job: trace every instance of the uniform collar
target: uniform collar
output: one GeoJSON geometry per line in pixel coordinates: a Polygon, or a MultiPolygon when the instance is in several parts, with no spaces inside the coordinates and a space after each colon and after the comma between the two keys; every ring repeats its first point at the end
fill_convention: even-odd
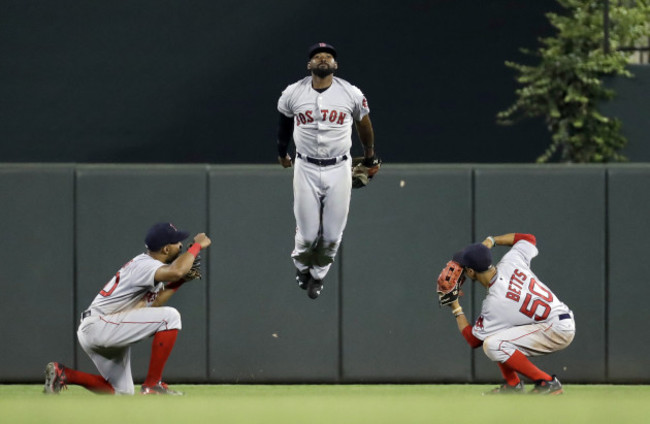
{"type": "Polygon", "coordinates": [[[494,275],[490,281],[488,287],[491,287],[496,281],[498,277],[498,271],[496,267],[495,268],[495,273],[494,275]]]}

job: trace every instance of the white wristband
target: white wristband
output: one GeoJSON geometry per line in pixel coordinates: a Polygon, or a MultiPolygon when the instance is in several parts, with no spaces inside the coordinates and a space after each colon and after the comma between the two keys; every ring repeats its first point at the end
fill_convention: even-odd
{"type": "Polygon", "coordinates": [[[487,239],[492,242],[492,247],[496,246],[496,242],[493,236],[488,236],[487,239]]]}
{"type": "Polygon", "coordinates": [[[456,317],[463,314],[462,306],[461,308],[459,305],[459,307],[453,310],[452,309],[452,314],[456,317]]]}

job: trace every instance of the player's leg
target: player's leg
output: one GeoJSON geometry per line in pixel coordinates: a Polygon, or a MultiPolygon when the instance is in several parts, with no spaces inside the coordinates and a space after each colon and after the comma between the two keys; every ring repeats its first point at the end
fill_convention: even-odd
{"type": "Polygon", "coordinates": [[[323,184],[326,189],[325,195],[322,201],[323,205],[322,212],[322,235],[316,250],[316,264],[312,269],[312,276],[316,279],[322,280],[327,274],[339,249],[347,222],[350,205],[351,193],[351,169],[348,162],[344,161],[332,167],[328,167],[326,171],[322,173],[323,184]]]}
{"type": "Polygon", "coordinates": [[[307,163],[301,160],[297,160],[295,164],[293,185],[294,195],[294,205],[293,207],[296,224],[295,245],[291,255],[295,266],[300,273],[304,274],[308,273],[313,261],[313,249],[319,237],[321,204],[320,197],[321,195],[317,184],[319,177],[319,168],[315,165],[307,163]]]}
{"type": "Polygon", "coordinates": [[[169,307],[157,307],[153,308],[144,308],[133,311],[128,318],[129,322],[160,322],[165,324],[149,328],[147,336],[153,335],[152,348],[147,376],[141,388],[140,394],[157,394],[182,395],[183,393],[169,389],[162,379],[163,370],[176,342],[178,332],[181,328],[181,317],[179,312],[175,308],[169,307]]]}
{"type": "Polygon", "coordinates": [[[85,321],[91,319],[95,330],[81,336],[86,340],[84,350],[91,356],[101,374],[112,384],[117,393],[128,393],[132,394],[134,390],[130,365],[130,355],[122,353],[132,344],[154,335],[154,342],[147,381],[156,381],[148,388],[154,388],[157,393],[171,393],[161,381],[162,372],[175,342],[177,333],[182,327],[180,315],[177,310],[171,307],[152,307],[136,309],[125,312],[99,317],[88,317],[85,321]]]}
{"type": "Polygon", "coordinates": [[[148,372],[147,376],[143,384],[144,387],[154,387],[162,381],[162,375],[164,367],[168,359],[175,344],[178,332],[175,328],[174,330],[158,331],[153,338],[151,354],[148,372]]]}
{"type": "Polygon", "coordinates": [[[556,351],[560,345],[566,346],[566,339],[553,337],[553,323],[542,323],[515,327],[496,334],[484,340],[483,347],[485,353],[491,360],[504,365],[531,380],[536,382],[536,390],[538,385],[552,385],[546,393],[558,394],[562,393],[562,386],[557,378],[548,374],[534,365],[526,356],[537,356],[556,351]]]}
{"type": "Polygon", "coordinates": [[[43,392],[49,394],[57,394],[69,385],[79,385],[93,392],[100,394],[112,394],[115,392],[112,386],[106,379],[99,375],[91,374],[79,371],[69,368],[62,364],[57,362],[51,362],[47,364],[45,371],[45,383],[43,392]]]}
{"type": "Polygon", "coordinates": [[[131,362],[130,357],[131,349],[129,346],[120,348],[94,348],[97,350],[88,349],[84,348],[84,350],[93,362],[103,378],[113,389],[115,394],[120,395],[133,395],[135,392],[131,369],[131,362]]]}
{"type": "Polygon", "coordinates": [[[77,332],[79,344],[95,365],[101,376],[96,376],[80,372],[76,374],[66,371],[66,375],[75,380],[73,384],[79,384],[92,391],[107,389],[107,384],[114,394],[132,395],[134,391],[130,365],[130,350],[129,346],[111,347],[103,342],[96,341],[105,339],[99,334],[107,323],[97,316],[84,318],[77,332]]]}
{"type": "Polygon", "coordinates": [[[545,326],[536,325],[530,325],[514,327],[495,334],[485,339],[483,345],[483,349],[487,357],[495,362],[505,364],[511,369],[527,377],[532,380],[547,379],[551,377],[531,363],[520,350],[522,346],[531,342],[535,333],[544,331],[545,326]]]}

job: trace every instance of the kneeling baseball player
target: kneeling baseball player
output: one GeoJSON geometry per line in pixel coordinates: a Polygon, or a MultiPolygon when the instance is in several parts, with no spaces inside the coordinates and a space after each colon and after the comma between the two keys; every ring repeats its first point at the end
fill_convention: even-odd
{"type": "Polygon", "coordinates": [[[152,394],[183,395],[171,389],[162,381],[162,372],[181,328],[181,316],[175,308],[163,306],[182,284],[193,279],[200,278],[200,250],[208,247],[212,242],[203,232],[194,236],[194,242],[185,253],[181,253],[183,240],[190,236],[188,232],[178,230],[170,223],[157,223],[150,228],[145,239],[147,251],[137,256],[123,266],[98,294],[87,309],[82,313],[77,335],[80,345],[93,361],[101,375],[95,375],[75,370],[56,362],[48,363],[45,372],[44,393],[58,393],[69,384],[79,385],[97,393],[134,395],[134,385],[131,371],[130,346],[153,335],[152,349],[148,373],[139,393],[147,395],[152,394]]]}
{"type": "Polygon", "coordinates": [[[472,349],[482,345],[487,357],[497,363],[505,380],[504,384],[492,390],[489,394],[522,393],[526,390],[519,374],[536,383],[530,393],[555,395],[563,393],[562,384],[555,375],[550,375],[536,367],[528,358],[552,353],[566,348],[572,341],[575,335],[575,325],[573,313],[530,269],[531,260],[538,254],[535,237],[530,234],[511,233],[494,237],[487,237],[483,242],[470,245],[454,255],[453,260],[448,262],[438,278],[438,292],[440,304],[450,306],[460,331],[472,349]],[[487,295],[483,302],[480,315],[472,327],[469,323],[458,300],[465,276],[477,281],[487,289],[487,295]],[[492,263],[491,248],[496,245],[513,246],[495,267],[492,263]]]}

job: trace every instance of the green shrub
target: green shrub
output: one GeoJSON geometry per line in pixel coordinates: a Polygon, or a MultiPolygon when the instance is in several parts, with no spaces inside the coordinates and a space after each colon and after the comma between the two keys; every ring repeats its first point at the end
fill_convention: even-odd
{"type": "Polygon", "coordinates": [[[609,50],[605,46],[604,12],[606,0],[557,0],[567,14],[546,13],[547,17],[557,32],[556,36],[540,39],[542,46],[535,52],[522,48],[523,53],[539,58],[539,65],[529,66],[507,61],[506,66],[515,69],[518,74],[516,80],[522,86],[516,90],[516,101],[507,110],[497,113],[497,122],[504,125],[510,125],[526,117],[543,116],[552,137],[551,143],[545,152],[536,161],[547,162],[556,158],[561,161],[582,163],[597,162],[622,161],[627,159],[619,152],[628,142],[621,132],[621,120],[602,115],[598,110],[598,103],[612,98],[615,93],[603,85],[603,78],[609,76],[633,77],[626,67],[631,53],[619,50],[620,47],[632,46],[650,34],[650,0],[611,2],[609,9],[609,50]]]}

